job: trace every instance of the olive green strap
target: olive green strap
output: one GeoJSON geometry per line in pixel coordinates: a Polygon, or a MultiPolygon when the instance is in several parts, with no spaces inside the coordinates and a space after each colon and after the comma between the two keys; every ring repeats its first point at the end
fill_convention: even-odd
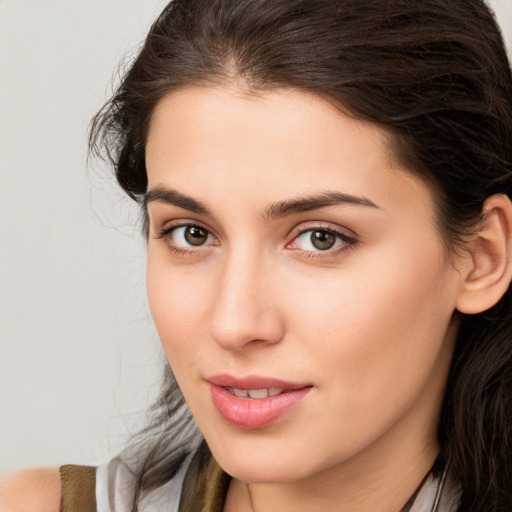
{"type": "Polygon", "coordinates": [[[222,512],[224,508],[224,505],[231,477],[225,473],[212,456],[212,458],[206,474],[208,479],[205,487],[203,507],[201,508],[201,512],[222,512]]]}
{"type": "Polygon", "coordinates": [[[179,509],[180,512],[222,512],[230,483],[231,477],[225,473],[215,460],[205,442],[203,442],[192,459],[185,476],[179,509]]]}
{"type": "Polygon", "coordinates": [[[97,512],[97,508],[95,495],[96,479],[96,468],[91,466],[65,465],[59,468],[62,487],[61,502],[60,512],[97,512]]]}

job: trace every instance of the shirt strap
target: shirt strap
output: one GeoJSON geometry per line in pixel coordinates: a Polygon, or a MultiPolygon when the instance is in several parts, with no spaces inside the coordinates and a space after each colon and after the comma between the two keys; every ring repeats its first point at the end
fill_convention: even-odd
{"type": "Polygon", "coordinates": [[[59,468],[62,488],[60,512],[97,512],[97,508],[95,495],[96,479],[96,468],[91,466],[68,465],[64,465],[59,468]]]}
{"type": "Polygon", "coordinates": [[[222,512],[228,489],[231,477],[225,473],[213,457],[205,442],[203,442],[194,455],[186,473],[183,488],[179,509],[180,512],[222,512]]]}

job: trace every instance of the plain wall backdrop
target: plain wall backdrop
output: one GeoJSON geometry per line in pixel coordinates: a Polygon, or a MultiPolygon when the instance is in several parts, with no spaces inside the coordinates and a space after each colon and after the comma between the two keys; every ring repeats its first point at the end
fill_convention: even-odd
{"type": "MultiPolygon", "coordinates": [[[[159,0],[0,0],[0,473],[35,465],[59,465],[65,463],[97,464],[104,462],[120,450],[130,433],[143,423],[145,410],[158,389],[163,358],[147,305],[144,283],[145,248],[139,232],[137,207],[118,190],[108,170],[98,162],[86,169],[87,130],[90,119],[110,94],[113,73],[125,55],[133,54],[153,20],[167,2],[159,0]]],[[[512,0],[491,0],[510,50],[512,46],[512,0]]]]}

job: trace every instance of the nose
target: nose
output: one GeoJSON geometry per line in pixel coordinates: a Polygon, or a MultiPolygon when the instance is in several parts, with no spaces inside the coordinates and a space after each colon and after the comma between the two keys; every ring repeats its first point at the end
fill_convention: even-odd
{"type": "Polygon", "coordinates": [[[218,344],[227,350],[238,350],[250,345],[262,346],[277,343],[282,339],[284,332],[284,320],[278,305],[279,284],[275,282],[275,272],[269,272],[269,266],[264,265],[260,257],[238,254],[228,258],[219,274],[218,283],[218,292],[213,309],[210,326],[210,334],[218,344]]]}

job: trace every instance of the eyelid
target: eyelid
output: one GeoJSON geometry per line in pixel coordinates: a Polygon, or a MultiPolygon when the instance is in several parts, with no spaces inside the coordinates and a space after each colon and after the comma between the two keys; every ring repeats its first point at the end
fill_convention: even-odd
{"type": "Polygon", "coordinates": [[[185,218],[181,218],[179,219],[175,219],[171,221],[161,223],[161,227],[155,226],[154,231],[154,237],[158,239],[163,237],[172,232],[172,230],[182,227],[193,226],[201,227],[207,231],[212,236],[218,241],[218,237],[214,230],[202,222],[195,219],[185,218]]]}
{"type": "Polygon", "coordinates": [[[357,234],[350,230],[328,223],[319,221],[317,222],[308,222],[295,227],[291,232],[286,243],[286,248],[304,253],[310,257],[331,257],[336,254],[347,250],[354,246],[358,241],[357,234]],[[324,231],[332,233],[345,242],[340,248],[340,246],[324,250],[310,251],[303,249],[290,247],[291,244],[301,236],[310,231],[324,231]]]}
{"type": "Polygon", "coordinates": [[[175,220],[163,224],[162,227],[157,228],[154,238],[159,240],[163,240],[169,249],[178,256],[183,256],[197,254],[219,244],[218,237],[213,230],[201,222],[194,219],[173,219],[175,220]],[[179,245],[174,242],[172,238],[172,233],[176,230],[182,228],[190,227],[191,226],[199,227],[207,231],[209,237],[213,237],[214,243],[206,243],[202,245],[195,246],[191,245],[179,245]]]}
{"type": "Polygon", "coordinates": [[[288,243],[302,234],[308,231],[316,230],[323,231],[328,231],[350,240],[356,241],[358,235],[353,231],[328,222],[322,221],[310,221],[308,222],[302,223],[297,226],[293,228],[288,237],[288,243]]]}

